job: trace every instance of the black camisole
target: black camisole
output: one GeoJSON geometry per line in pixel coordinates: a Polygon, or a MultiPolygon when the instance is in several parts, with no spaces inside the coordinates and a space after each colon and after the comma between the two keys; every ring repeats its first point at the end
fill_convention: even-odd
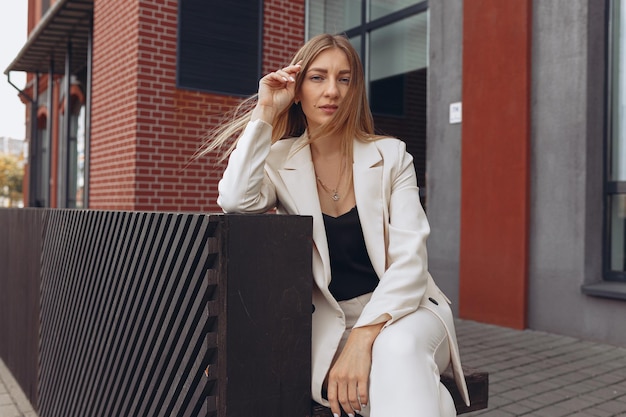
{"type": "Polygon", "coordinates": [[[323,215],[330,255],[331,267],[331,282],[329,286],[330,291],[337,301],[347,300],[373,291],[378,284],[379,280],[374,270],[367,252],[356,205],[352,210],[336,218],[325,214],[323,215]]]}

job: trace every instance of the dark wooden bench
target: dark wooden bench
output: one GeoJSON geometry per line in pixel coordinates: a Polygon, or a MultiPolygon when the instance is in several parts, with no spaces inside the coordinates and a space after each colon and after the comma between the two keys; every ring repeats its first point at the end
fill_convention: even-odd
{"type": "MultiPolygon", "coordinates": [[[[453,398],[458,415],[478,410],[485,409],[488,407],[488,373],[474,370],[469,368],[464,368],[465,377],[470,397],[471,403],[469,407],[464,404],[459,391],[456,386],[451,370],[449,368],[442,376],[442,382],[450,392],[453,398]]],[[[311,417],[333,417],[331,410],[315,402],[312,402],[311,413],[311,417]]],[[[347,417],[347,414],[342,414],[342,417],[347,417]]]]}

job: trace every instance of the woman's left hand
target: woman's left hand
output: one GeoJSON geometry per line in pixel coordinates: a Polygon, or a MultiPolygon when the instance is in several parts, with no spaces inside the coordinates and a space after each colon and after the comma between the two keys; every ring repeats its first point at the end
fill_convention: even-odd
{"type": "Polygon", "coordinates": [[[354,412],[359,412],[362,406],[368,405],[368,388],[372,357],[371,354],[372,346],[384,323],[355,328],[351,331],[345,346],[328,374],[328,398],[333,414],[339,416],[342,408],[349,415],[354,416],[354,412]]]}

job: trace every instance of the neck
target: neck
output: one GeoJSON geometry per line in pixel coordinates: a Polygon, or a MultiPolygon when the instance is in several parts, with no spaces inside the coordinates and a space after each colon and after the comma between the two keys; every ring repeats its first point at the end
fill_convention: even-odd
{"type": "Polygon", "coordinates": [[[319,138],[313,141],[310,145],[311,150],[313,158],[324,158],[324,159],[336,157],[341,155],[342,151],[341,138],[337,137],[322,137],[324,138],[319,138]]]}

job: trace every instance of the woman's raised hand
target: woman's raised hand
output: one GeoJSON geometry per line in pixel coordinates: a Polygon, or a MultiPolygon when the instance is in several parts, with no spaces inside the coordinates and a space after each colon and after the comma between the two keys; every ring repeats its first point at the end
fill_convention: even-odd
{"type": "Polygon", "coordinates": [[[295,95],[295,78],[301,69],[300,62],[268,74],[263,77],[259,82],[258,98],[256,107],[252,114],[251,120],[260,119],[271,124],[275,116],[281,112],[292,103],[295,95]]]}

